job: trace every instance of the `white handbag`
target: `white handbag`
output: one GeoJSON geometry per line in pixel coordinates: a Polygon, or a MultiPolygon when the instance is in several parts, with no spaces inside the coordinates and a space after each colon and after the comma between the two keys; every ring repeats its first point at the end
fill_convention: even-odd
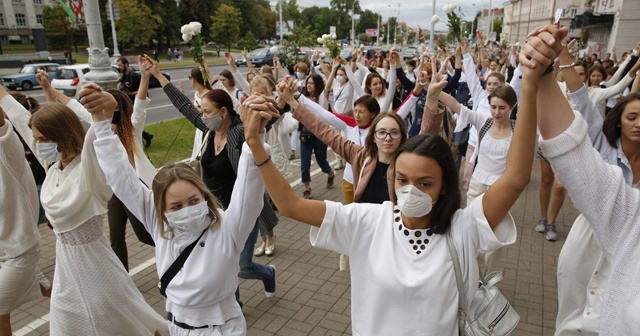
{"type": "Polygon", "coordinates": [[[198,154],[196,158],[187,162],[187,163],[196,173],[200,178],[204,180],[203,177],[203,169],[201,164],[201,160],[207,144],[208,142],[211,131],[208,131],[205,136],[198,152],[198,154]]]}
{"type": "Polygon", "coordinates": [[[494,335],[499,336],[510,335],[516,327],[520,319],[519,315],[495,285],[504,278],[501,272],[492,272],[483,279],[481,273],[478,290],[475,293],[469,308],[465,309],[465,295],[467,291],[463,284],[461,268],[457,253],[453,244],[450,231],[446,233],[447,244],[453,263],[459,295],[458,323],[459,327],[459,334],[465,336],[475,336],[494,335]]]}

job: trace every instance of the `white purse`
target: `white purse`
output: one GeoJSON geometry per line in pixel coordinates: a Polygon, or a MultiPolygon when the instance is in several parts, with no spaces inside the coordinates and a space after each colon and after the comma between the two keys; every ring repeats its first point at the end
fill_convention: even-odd
{"type": "Polygon", "coordinates": [[[469,309],[465,309],[465,298],[466,290],[463,284],[461,268],[457,253],[453,244],[450,231],[446,233],[447,244],[453,263],[459,295],[458,323],[459,327],[459,334],[465,336],[474,336],[495,335],[499,336],[510,335],[516,327],[520,319],[519,315],[495,285],[504,278],[501,272],[492,272],[483,279],[481,273],[478,290],[475,293],[469,309]]]}
{"type": "Polygon", "coordinates": [[[198,152],[198,154],[196,158],[187,162],[187,163],[196,173],[202,180],[203,178],[203,170],[201,162],[202,157],[209,139],[209,138],[211,131],[208,131],[205,136],[198,152]]]}

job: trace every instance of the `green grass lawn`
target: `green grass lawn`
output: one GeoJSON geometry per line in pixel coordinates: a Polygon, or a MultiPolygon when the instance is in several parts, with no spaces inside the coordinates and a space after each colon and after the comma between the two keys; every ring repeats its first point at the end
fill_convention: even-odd
{"type": "Polygon", "coordinates": [[[195,127],[185,118],[181,118],[152,124],[145,127],[145,131],[154,135],[151,146],[144,150],[156,168],[162,167],[168,163],[185,159],[191,156],[195,131],[195,127]]]}

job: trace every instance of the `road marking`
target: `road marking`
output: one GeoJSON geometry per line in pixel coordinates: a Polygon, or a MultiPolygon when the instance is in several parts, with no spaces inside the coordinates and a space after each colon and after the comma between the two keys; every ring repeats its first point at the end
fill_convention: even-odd
{"type": "MultiPolygon", "coordinates": [[[[29,334],[44,324],[49,323],[50,317],[49,313],[48,313],[30,322],[25,326],[18,330],[19,331],[14,332],[14,336],[24,336],[29,334]]],[[[129,275],[132,277],[140,272],[156,263],[156,258],[152,257],[130,270],[129,275]]],[[[293,188],[301,183],[301,178],[299,178],[290,183],[290,186],[293,188]]],[[[311,178],[321,172],[321,168],[318,168],[310,173],[311,178]]],[[[332,166],[337,163],[337,160],[334,160],[328,163],[332,166]]]]}

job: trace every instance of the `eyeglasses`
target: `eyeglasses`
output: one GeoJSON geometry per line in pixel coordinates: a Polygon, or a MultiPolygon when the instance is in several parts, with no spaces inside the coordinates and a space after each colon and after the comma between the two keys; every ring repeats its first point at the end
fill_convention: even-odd
{"type": "Polygon", "coordinates": [[[387,135],[393,140],[397,140],[401,138],[402,134],[400,130],[390,130],[392,131],[388,132],[385,130],[380,129],[375,131],[375,137],[380,140],[382,140],[386,139],[387,135]]]}

